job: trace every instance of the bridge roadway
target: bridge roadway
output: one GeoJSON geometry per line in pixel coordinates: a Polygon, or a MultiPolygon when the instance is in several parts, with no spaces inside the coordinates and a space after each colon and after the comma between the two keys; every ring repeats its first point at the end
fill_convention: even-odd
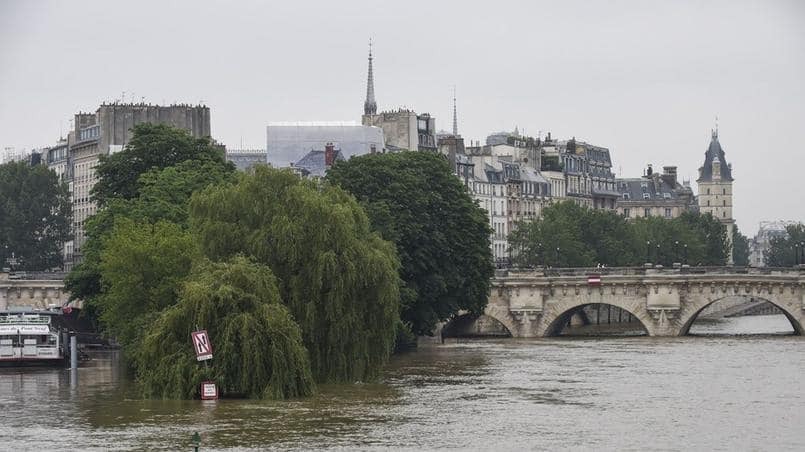
{"type": "Polygon", "coordinates": [[[797,334],[805,334],[805,267],[790,268],[690,267],[674,268],[581,268],[525,270],[510,269],[497,271],[492,283],[492,287],[485,315],[495,319],[505,326],[513,337],[540,337],[558,335],[575,312],[589,304],[608,304],[626,310],[640,321],[650,336],[678,336],[687,334],[698,314],[709,305],[726,297],[743,296],[767,301],[778,307],[788,318],[797,334]],[[589,280],[589,275],[600,275],[600,283],[589,280]]]}

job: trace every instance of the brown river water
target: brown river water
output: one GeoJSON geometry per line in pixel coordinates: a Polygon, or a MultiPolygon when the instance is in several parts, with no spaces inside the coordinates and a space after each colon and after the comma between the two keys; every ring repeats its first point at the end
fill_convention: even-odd
{"type": "Polygon", "coordinates": [[[137,399],[115,353],[100,354],[79,369],[77,381],[72,381],[69,370],[0,370],[0,450],[192,450],[191,435],[198,430],[202,437],[201,450],[384,450],[608,450],[631,451],[658,450],[805,450],[805,338],[771,334],[746,336],[752,333],[781,333],[792,330],[785,317],[779,315],[735,318],[694,326],[693,333],[724,335],[671,338],[636,337],[467,340],[452,339],[439,346],[421,347],[418,351],[393,357],[379,383],[321,386],[317,395],[306,400],[280,401],[224,400],[212,402],[190,401],[146,401],[137,399]]]}

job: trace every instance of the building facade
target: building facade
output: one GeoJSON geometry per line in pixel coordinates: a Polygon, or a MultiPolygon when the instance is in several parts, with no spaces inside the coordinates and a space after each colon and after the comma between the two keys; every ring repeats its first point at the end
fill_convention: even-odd
{"type": "Polygon", "coordinates": [[[733,214],[732,191],[733,181],[731,165],[725,160],[725,153],[720,144],[718,137],[718,129],[712,131],[711,142],[705,154],[704,164],[699,168],[698,189],[698,205],[701,213],[710,213],[723,224],[726,229],[727,237],[730,244],[729,249],[728,264],[732,265],[733,261],[732,252],[733,227],[735,223],[733,214]]]}
{"type": "Polygon", "coordinates": [[[772,240],[776,238],[786,238],[788,234],[785,227],[796,225],[802,223],[797,221],[783,220],[760,222],[759,228],[757,234],[750,241],[749,246],[750,248],[749,265],[755,267],[762,267],[766,266],[766,256],[770,249],[772,240]]]}
{"type": "Polygon", "coordinates": [[[260,149],[227,149],[225,153],[226,160],[234,164],[238,171],[245,171],[258,164],[267,164],[267,155],[266,150],[260,149]]]}
{"type": "Polygon", "coordinates": [[[680,184],[677,179],[677,166],[665,166],[662,174],[654,172],[650,165],[644,176],[639,178],[616,179],[616,185],[619,192],[619,197],[616,204],[617,212],[627,218],[649,217],[654,216],[670,219],[680,216],[683,212],[697,210],[696,199],[689,183],[680,184]]]}
{"type": "Polygon", "coordinates": [[[68,133],[67,142],[66,160],[54,157],[53,166],[63,165],[73,204],[73,231],[72,256],[65,255],[66,269],[70,269],[72,265],[81,261],[83,247],[86,240],[84,229],[86,220],[97,212],[97,206],[91,195],[91,191],[98,179],[95,170],[101,155],[108,155],[122,150],[131,138],[131,130],[135,125],[143,123],[165,124],[188,131],[195,138],[210,137],[210,112],[207,106],[198,105],[194,106],[185,104],[165,106],[146,104],[126,104],[113,103],[101,105],[94,113],[77,113],[74,118],[74,128],[68,133]]]}

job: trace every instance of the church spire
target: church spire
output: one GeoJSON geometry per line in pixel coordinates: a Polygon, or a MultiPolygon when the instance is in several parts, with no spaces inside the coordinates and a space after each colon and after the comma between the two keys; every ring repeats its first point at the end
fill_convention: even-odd
{"type": "Polygon", "coordinates": [[[456,98],[455,89],[455,85],[453,88],[453,128],[452,132],[454,136],[458,137],[457,116],[456,98]]]}
{"type": "Polygon", "coordinates": [[[372,43],[370,38],[369,45],[368,70],[366,99],[364,103],[364,115],[371,115],[376,114],[377,108],[374,92],[373,75],[373,66],[372,43]]]}

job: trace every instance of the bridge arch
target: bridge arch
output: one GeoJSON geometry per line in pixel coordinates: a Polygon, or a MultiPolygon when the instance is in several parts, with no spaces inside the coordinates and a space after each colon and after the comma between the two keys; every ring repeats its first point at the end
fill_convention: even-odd
{"type": "Polygon", "coordinates": [[[554,304],[548,305],[542,316],[541,328],[537,331],[537,335],[541,337],[549,337],[559,335],[570,317],[581,309],[586,306],[599,304],[617,307],[629,313],[641,324],[647,335],[651,336],[655,336],[654,323],[650,314],[645,307],[645,304],[626,299],[618,299],[616,298],[604,300],[579,300],[574,298],[570,298],[554,304]]]}
{"type": "Polygon", "coordinates": [[[480,315],[468,313],[459,313],[442,326],[440,335],[444,338],[451,337],[474,336],[490,336],[513,337],[515,332],[511,327],[493,315],[486,313],[480,315]],[[486,327],[492,327],[489,329],[498,329],[502,334],[488,334],[478,331],[471,331],[472,326],[485,326],[476,324],[478,321],[487,323],[486,327]]]}
{"type": "Polygon", "coordinates": [[[690,300],[689,308],[684,311],[688,311],[680,317],[681,326],[678,335],[683,336],[688,335],[691,327],[701,313],[708,307],[727,298],[740,297],[748,299],[752,298],[772,304],[779,309],[786,317],[790,323],[796,335],[805,335],[805,330],[802,323],[795,314],[801,307],[797,306],[790,306],[791,303],[787,303],[781,300],[775,300],[765,297],[747,294],[728,294],[714,299],[704,298],[690,300]]]}

